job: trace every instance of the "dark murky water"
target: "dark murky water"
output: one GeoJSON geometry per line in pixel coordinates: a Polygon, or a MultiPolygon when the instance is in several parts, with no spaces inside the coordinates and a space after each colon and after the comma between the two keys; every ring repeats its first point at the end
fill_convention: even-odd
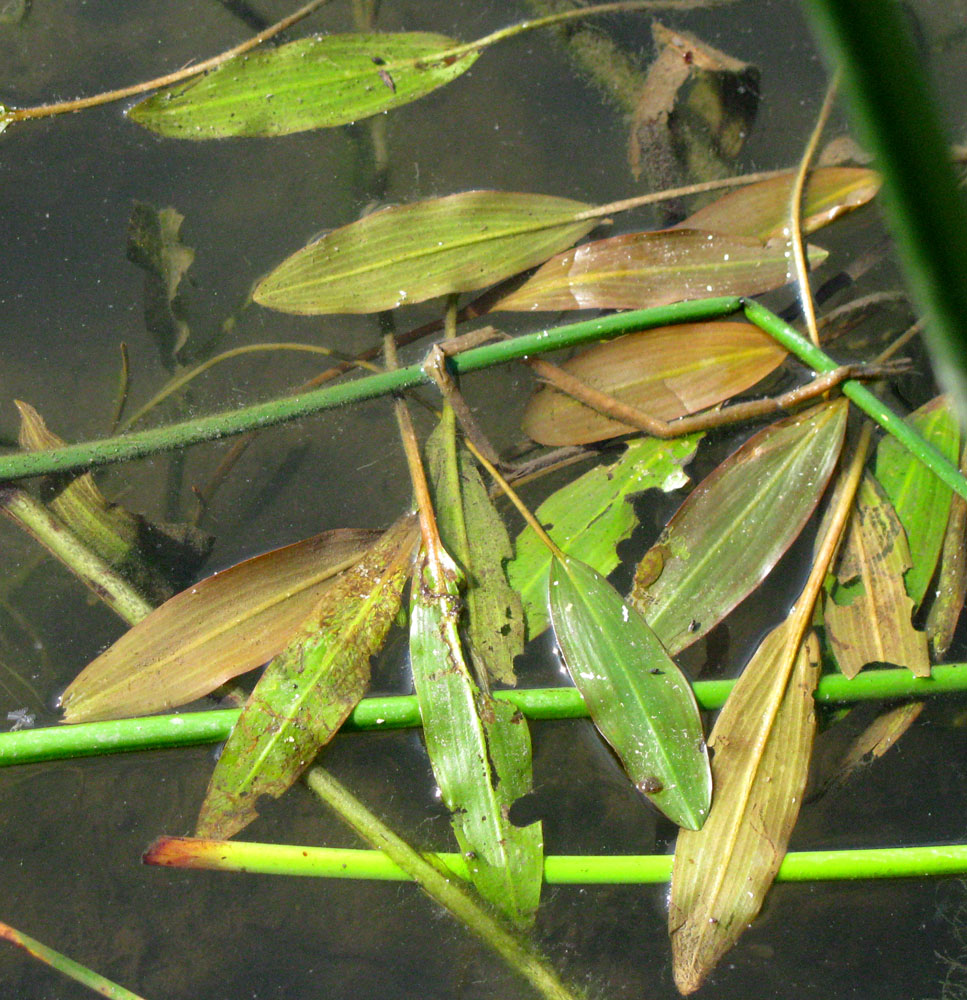
{"type": "MultiPolygon", "coordinates": [[[[159,833],[189,834],[213,763],[210,749],[193,749],[23,767],[0,773],[4,819],[0,839],[0,917],[154,1000],[522,997],[526,990],[413,887],[164,871],[142,868],[140,852],[159,833]]],[[[115,391],[121,340],[130,346],[135,401],[145,400],[167,377],[142,319],[142,273],[125,260],[125,231],[133,201],[177,208],[185,217],[181,236],[196,252],[188,294],[193,335],[204,341],[236,309],[253,280],[318,231],[353,220],[374,195],[363,130],[342,129],[277,139],[193,144],[162,140],[124,121],[118,105],[14,128],[0,139],[0,436],[16,436],[15,397],[35,404],[56,432],[78,441],[105,433],[115,391]]],[[[623,123],[572,70],[550,34],[536,32],[487,53],[463,79],[388,118],[389,201],[411,200],[475,187],[538,191],[601,203],[633,194],[623,123]]],[[[952,881],[777,886],[757,924],[711,979],[702,997],[904,1000],[938,996],[960,890],[952,881]]],[[[217,537],[207,571],[329,527],[385,525],[409,502],[409,489],[388,403],[376,402],[263,434],[219,495],[204,526],[217,537]]],[[[35,2],[22,26],[0,25],[0,100],[16,106],[86,93],[155,75],[233,45],[247,35],[244,26],[215,0],[35,2]]],[[[967,834],[966,732],[949,707],[931,707],[900,746],[859,781],[805,809],[792,846],[799,849],[961,841],[967,834]]],[[[87,661],[121,633],[117,621],[7,523],[0,523],[2,628],[0,647],[0,714],[26,706],[45,725],[55,718],[45,706],[87,661]]],[[[539,931],[550,955],[596,997],[672,997],[662,888],[587,888],[549,889],[539,931]]],[[[668,849],[672,832],[635,794],[585,722],[534,725],[537,784],[553,807],[544,820],[549,852],[634,853],[668,849]]],[[[776,0],[666,19],[761,67],[764,100],[742,166],[761,170],[794,163],[820,102],[825,77],[795,3],[776,0]]],[[[326,761],[361,797],[422,846],[448,848],[448,832],[416,734],[338,737],[326,761]]],[[[218,369],[195,387],[183,416],[269,398],[317,369],[312,360],[258,356],[218,369]]],[[[300,339],[353,352],[375,343],[379,333],[371,317],[298,319],[254,308],[242,313],[231,344],[300,339]]],[[[527,15],[519,4],[393,2],[385,2],[380,25],[389,30],[424,28],[470,39],[527,15]]],[[[245,834],[252,839],[350,845],[353,839],[300,785],[245,834]]],[[[513,443],[527,379],[517,371],[478,376],[466,389],[498,443],[513,443]]],[[[167,457],[107,471],[103,487],[151,517],[167,517],[167,457]]],[[[0,951],[0,995],[30,1000],[85,998],[88,994],[4,946],[0,951]]],[[[963,39],[947,10],[920,11],[926,52],[945,91],[963,86],[963,39]]],[[[781,608],[789,593],[749,601],[730,628],[736,651],[781,608]]],[[[194,448],[186,459],[184,483],[204,482],[225,448],[194,448]]],[[[837,250],[876,236],[874,213],[821,241],[837,250]]],[[[337,4],[310,20],[312,30],[350,30],[349,12],[337,4]]],[[[630,49],[648,49],[647,22],[627,17],[617,23],[630,49]]],[[[545,669],[540,647],[528,652],[523,683],[539,683],[545,669]]],[[[406,311],[401,326],[432,316],[432,305],[406,311]]],[[[270,21],[289,10],[280,0],[259,7],[270,21]]],[[[663,497],[659,524],[678,501],[663,497]]],[[[651,224],[644,213],[619,225],[651,224]]],[[[537,328],[524,317],[511,329],[537,328]]],[[[187,487],[177,499],[191,509],[187,487]]]]}

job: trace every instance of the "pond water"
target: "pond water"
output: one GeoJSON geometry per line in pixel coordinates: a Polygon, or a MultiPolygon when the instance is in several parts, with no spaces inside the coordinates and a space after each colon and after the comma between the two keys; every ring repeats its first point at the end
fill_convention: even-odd
{"type": "MultiPolygon", "coordinates": [[[[386,189],[373,177],[368,132],[363,125],[273,140],[165,141],[124,120],[120,104],[12,127],[0,139],[0,438],[16,440],[15,398],[31,402],[62,437],[80,441],[107,434],[117,384],[121,341],[129,347],[134,403],[147,399],[169,377],[144,321],[143,273],[125,259],[127,221],[135,202],[178,209],[182,240],[196,252],[185,290],[192,339],[203,344],[230,316],[238,319],[224,347],[268,341],[319,342],[349,354],[375,345],[380,334],[374,317],[296,318],[241,304],[253,281],[318,232],[354,220],[373,199],[399,203],[471,188],[535,191],[602,203],[637,193],[626,159],[627,125],[570,63],[551,32],[534,32],[490,50],[456,83],[386,117],[386,189]]],[[[480,998],[528,995],[524,986],[412,886],[145,869],[140,854],[158,834],[190,834],[215,757],[209,747],[17,767],[2,772],[0,918],[153,1000],[381,997],[480,998]]],[[[778,885],[752,928],[714,974],[699,996],[903,1000],[939,997],[967,897],[956,880],[778,885]]],[[[266,432],[250,447],[214,499],[202,524],[215,543],[199,577],[251,555],[332,527],[385,527],[410,501],[410,489],[389,403],[377,401],[266,432]]],[[[22,23],[0,24],[0,101],[17,107],[87,93],[158,75],[236,44],[249,34],[236,6],[214,0],[71,0],[58,4],[35,0],[22,23]]],[[[958,842],[967,837],[967,728],[950,703],[930,706],[899,746],[860,779],[804,808],[792,847],[806,849],[958,842]]],[[[40,726],[56,722],[53,700],[80,668],[122,632],[119,622],[9,523],[0,523],[0,715],[26,707],[40,726]]],[[[666,932],[666,888],[660,887],[546,889],[537,936],[552,960],[595,997],[674,997],[666,932]]],[[[777,0],[666,16],[668,21],[761,68],[759,116],[736,170],[766,169],[794,164],[821,101],[826,77],[796,3],[777,0]]],[[[536,778],[549,853],[649,853],[670,851],[674,832],[635,792],[587,722],[534,724],[536,778]]],[[[450,849],[449,831],[417,733],[340,736],[324,756],[329,767],[378,813],[424,848],[450,849]]],[[[192,448],[179,471],[168,456],[107,470],[103,490],[148,517],[173,520],[193,514],[191,486],[206,483],[227,446],[192,448]]],[[[170,420],[271,398],[319,370],[310,356],[256,355],[218,368],[155,419],[170,420]]],[[[469,40],[530,15],[522,3],[384,2],[379,23],[384,30],[431,30],[469,40]]],[[[250,840],[354,846],[354,838],[299,785],[244,833],[250,840]]],[[[466,393],[498,447],[514,446],[530,376],[514,368],[468,379],[466,393]]],[[[771,592],[746,602],[730,627],[729,670],[790,602],[808,546],[793,551],[771,592]]],[[[4,945],[0,950],[0,994],[24,1000],[71,1000],[91,994],[4,945]]],[[[948,93],[963,85],[964,39],[936,6],[914,11],[931,68],[948,93]]],[[[880,235],[877,213],[868,210],[821,239],[837,268],[880,235]]],[[[631,54],[647,53],[651,38],[645,15],[628,15],[604,24],[631,54]]],[[[335,3],[290,32],[352,30],[348,6],[335,3]]],[[[556,668],[540,640],[520,665],[522,684],[543,684],[556,668]]],[[[403,643],[394,643],[379,668],[385,687],[405,689],[403,643]]],[[[682,497],[642,500],[643,523],[660,526],[682,497]]],[[[718,436],[696,464],[696,477],[739,440],[718,436]]],[[[436,316],[439,302],[402,311],[401,329],[436,316]]],[[[866,291],[898,284],[888,261],[866,278],[866,291]]],[[[509,332],[534,331],[543,320],[503,314],[509,332]]],[[[253,4],[268,23],[290,11],[281,0],[253,4]]],[[[619,218],[620,229],[654,225],[654,214],[619,218]]],[[[909,385],[914,404],[934,391],[922,376],[909,385]]],[[[648,527],[628,546],[628,562],[654,537],[648,527]]]]}

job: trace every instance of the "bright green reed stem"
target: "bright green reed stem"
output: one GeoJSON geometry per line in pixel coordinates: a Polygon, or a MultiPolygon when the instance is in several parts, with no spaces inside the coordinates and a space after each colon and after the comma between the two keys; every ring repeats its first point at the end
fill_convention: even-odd
{"type": "MultiPolygon", "coordinates": [[[[214,710],[25,730],[0,733],[0,767],[19,764],[119,752],[214,743],[226,739],[239,714],[239,710],[214,710]]],[[[846,704],[860,701],[933,696],[967,691],[967,664],[934,665],[930,678],[917,678],[904,668],[867,671],[850,680],[839,674],[822,677],[815,697],[820,704],[846,704]]],[[[343,731],[386,730],[419,727],[420,716],[414,695],[364,698],[342,727],[343,731]]],[[[572,688],[548,689],[519,689],[494,692],[495,697],[511,701],[530,719],[587,718],[587,711],[579,692],[572,688]]],[[[700,706],[708,711],[722,707],[734,681],[696,681],[693,686],[700,706]]]]}
{"type": "MultiPolygon", "coordinates": [[[[191,855],[190,867],[277,875],[384,880],[406,880],[408,874],[387,855],[372,850],[308,847],[232,841],[200,841],[189,838],[162,838],[156,847],[172,844],[177,855],[191,855]]],[[[956,875],[967,874],[967,844],[918,847],[804,852],[787,853],[779,869],[777,881],[812,881],[956,875]]],[[[670,880],[673,857],[667,855],[581,856],[567,855],[545,857],[545,883],[550,884],[659,884],[670,880]]],[[[428,856],[462,879],[468,877],[461,855],[441,852],[428,856]]]]}

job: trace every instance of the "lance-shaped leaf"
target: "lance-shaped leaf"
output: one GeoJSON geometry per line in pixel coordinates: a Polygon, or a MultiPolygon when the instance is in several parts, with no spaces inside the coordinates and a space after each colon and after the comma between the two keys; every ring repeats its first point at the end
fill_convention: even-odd
{"type": "Polygon", "coordinates": [[[665,528],[637,572],[630,602],[642,613],[672,656],[702,636],[757,587],[802,529],[822,495],[842,448],[847,412],[846,399],[838,399],[775,423],[752,437],[698,485],[665,528]]]}
{"type": "Polygon", "coordinates": [[[539,901],[543,872],[543,844],[541,823],[518,828],[509,820],[509,810],[515,800],[531,791],[531,749],[526,720],[513,707],[482,693],[472,679],[463,656],[458,629],[460,602],[456,567],[441,550],[437,558],[428,557],[425,549],[419,560],[412,589],[410,643],[411,665],[427,749],[444,804],[452,812],[452,826],[478,892],[521,927],[532,924],[539,901]]]}
{"type": "MultiPolygon", "coordinates": [[[[597,466],[555,492],[539,506],[535,514],[557,545],[568,554],[586,563],[604,576],[618,566],[617,545],[631,534],[637,522],[629,498],[648,489],[657,488],[667,492],[684,486],[688,479],[682,468],[694,456],[701,434],[665,441],[649,438],[630,442],[622,455],[612,463],[597,466]]],[[[514,557],[507,565],[508,579],[522,597],[528,638],[534,638],[549,626],[546,596],[551,553],[530,527],[525,527],[516,539],[514,557]]]]}
{"type": "MultiPolygon", "coordinates": [[[[709,322],[675,325],[629,334],[582,352],[561,366],[565,371],[594,388],[656,418],[670,420],[709,408],[753,386],[782,363],[787,354],[774,339],[751,324],[739,322],[709,322]]],[[[531,399],[521,422],[527,436],[547,446],[589,443],[632,432],[634,428],[607,417],[552,386],[541,386],[531,399]]]]}
{"type": "Polygon", "coordinates": [[[227,839],[257,817],[256,802],[260,795],[281,796],[312,762],[320,747],[329,741],[364,694],[370,680],[370,658],[380,649],[386,634],[397,615],[418,534],[414,516],[405,516],[395,523],[371,549],[328,590],[281,654],[271,661],[253,691],[227,741],[211,779],[197,825],[197,836],[227,839]]]}
{"type": "MultiPolygon", "coordinates": [[[[920,606],[935,571],[946,526],[952,491],[890,435],[880,441],[876,451],[875,474],[890,500],[906,532],[912,564],[905,577],[907,591],[916,606],[920,606]]],[[[958,461],[960,447],[957,420],[948,399],[941,395],[921,407],[907,418],[907,422],[954,464],[958,461]]]]}
{"type": "Polygon", "coordinates": [[[234,136],[273,136],[351,123],[414,101],[465,72],[477,60],[477,50],[458,57],[432,58],[458,44],[448,37],[427,33],[326,35],[305,38],[274,48],[264,48],[232,58],[211,72],[162,91],[136,105],[128,114],[133,121],[165,136],[200,140],[234,136]]]}
{"type": "Polygon", "coordinates": [[[65,710],[64,721],[74,723],[163,711],[199,698],[231,678],[256,667],[280,652],[338,574],[356,562],[377,537],[373,532],[336,529],[242,562],[195,585],[166,602],[89,664],[68,687],[59,701],[65,710]]]}
{"type": "Polygon", "coordinates": [[[548,581],[548,604],[555,635],[572,681],[582,695],[595,726],[614,749],[633,783],[673,822],[690,830],[700,829],[708,812],[712,791],[711,775],[698,708],[691,686],[639,613],[629,606],[604,577],[582,562],[554,557],[548,581]]]}
{"type": "Polygon", "coordinates": [[[378,211],[330,233],[293,254],[259,282],[252,295],[258,304],[290,313],[304,314],[376,312],[450,293],[474,290],[507,278],[541,262],[589,232],[599,220],[575,218],[591,206],[563,198],[512,192],[470,191],[378,211]]]}
{"type": "MultiPolygon", "coordinates": [[[[695,230],[666,230],[626,234],[585,244],[551,258],[521,287],[500,299],[493,309],[512,311],[595,309],[640,309],[711,296],[752,295],[783,286],[794,278],[795,272],[785,244],[766,245],[756,239],[722,236],[695,230]]],[[[807,256],[814,267],[828,256],[825,251],[810,246],[807,256]]]]}
{"type": "Polygon", "coordinates": [[[425,449],[434,507],[441,536],[446,548],[458,561],[464,575],[465,631],[469,651],[479,676],[510,685],[515,685],[514,658],[524,650],[524,620],[520,596],[509,584],[504,567],[513,550],[504,522],[495,509],[473,459],[465,448],[457,448],[452,431],[442,422],[428,439],[425,449]]]}
{"type": "MultiPolygon", "coordinates": [[[[789,224],[789,209],[793,172],[741,187],[721,197],[689,216],[677,228],[696,229],[732,236],[747,236],[767,241],[785,234],[789,224]]],[[[806,185],[801,210],[801,225],[803,233],[810,233],[826,225],[843,214],[868,202],[879,190],[881,179],[877,173],[866,168],[846,167],[824,167],[811,172],[806,185]]]]}
{"type": "Polygon", "coordinates": [[[798,813],[806,780],[815,727],[813,694],[819,676],[819,648],[812,635],[793,654],[786,651],[789,629],[785,622],[768,634],[734,687],[709,738],[715,797],[705,825],[700,832],[681,831],[676,844],[669,912],[675,982],[681,993],[692,993],[757,914],[783,858],[798,813]],[[793,659],[791,676],[785,663],[793,659]]]}
{"type": "Polygon", "coordinates": [[[836,580],[823,605],[826,632],[840,669],[850,679],[869,663],[882,663],[908,667],[916,676],[930,676],[926,634],[914,628],[912,622],[913,604],[904,587],[904,572],[910,567],[910,556],[905,535],[895,512],[872,477],[867,474],[862,481],[838,556],[835,572],[836,580]]]}

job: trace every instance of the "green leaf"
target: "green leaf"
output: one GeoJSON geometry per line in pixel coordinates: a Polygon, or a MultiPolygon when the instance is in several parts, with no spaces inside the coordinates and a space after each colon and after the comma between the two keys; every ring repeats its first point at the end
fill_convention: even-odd
{"type": "Polygon", "coordinates": [[[451,429],[442,421],[428,440],[425,449],[434,507],[441,536],[447,550],[458,560],[465,582],[464,596],[467,645],[478,675],[509,685],[515,685],[514,658],[524,650],[524,622],[521,598],[508,582],[503,563],[514,553],[504,522],[495,509],[473,459],[465,448],[457,448],[451,429]]]}
{"type": "Polygon", "coordinates": [[[257,817],[256,802],[260,795],[281,796],[312,762],[320,747],[329,741],[369,687],[370,657],[378,651],[398,612],[417,536],[415,518],[409,515],[397,521],[355,566],[326,594],[283,652],[269,663],[232,730],[211,779],[197,825],[197,836],[227,839],[257,817]]]}
{"type": "MultiPolygon", "coordinates": [[[[906,590],[917,607],[921,604],[936,568],[945,532],[952,491],[890,435],[880,441],[876,451],[875,474],[893,505],[907,535],[912,565],[905,575],[906,590]]],[[[910,415],[906,421],[955,465],[959,458],[959,434],[957,420],[947,397],[940,395],[910,415]]]]}
{"type": "Polygon", "coordinates": [[[233,136],[274,136],[351,123],[411,102],[458,77],[474,63],[479,52],[434,61],[434,56],[454,47],[458,43],[442,35],[426,33],[358,34],[310,36],[272,49],[265,48],[233,58],[211,72],[153,95],[130,110],[130,119],[166,137],[209,139],[233,136]]]}
{"type": "MultiPolygon", "coordinates": [[[[667,441],[645,438],[630,442],[622,455],[612,463],[595,467],[554,493],[537,508],[536,516],[562,550],[606,575],[618,565],[617,544],[630,535],[636,523],[634,511],[627,499],[650,488],[659,488],[666,492],[679,488],[688,481],[681,467],[693,457],[701,436],[697,434],[667,441]]],[[[546,584],[552,555],[530,527],[525,527],[517,537],[514,557],[506,566],[511,585],[521,594],[528,637],[533,639],[549,626],[546,599],[546,584]]]]}
{"type": "MultiPolygon", "coordinates": [[[[752,295],[780,287],[794,279],[794,270],[785,244],[765,245],[757,239],[721,236],[696,230],[668,230],[625,234],[588,243],[549,259],[526,283],[497,302],[492,311],[550,311],[599,308],[616,309],[640,309],[713,296],[752,295]]],[[[809,264],[816,266],[826,258],[826,250],[808,247],[809,264]]]]}
{"type": "Polygon", "coordinates": [[[675,823],[693,831],[701,828],[711,803],[712,781],[699,712],[691,686],[639,613],[628,605],[602,575],[583,563],[569,557],[564,561],[554,557],[548,581],[548,604],[555,635],[571,678],[584,699],[596,727],[614,749],[636,787],[675,823]]]}
{"type": "Polygon", "coordinates": [[[443,552],[435,559],[422,552],[412,587],[410,649],[412,670],[427,749],[444,804],[451,811],[453,828],[474,883],[483,896],[520,926],[532,925],[539,901],[543,872],[543,844],[541,823],[519,828],[510,822],[509,811],[514,801],[531,790],[531,748],[527,723],[519,712],[481,692],[471,677],[464,659],[457,626],[460,605],[456,567],[443,552]]]}
{"type": "Polygon", "coordinates": [[[697,486],[660,535],[647,560],[647,579],[638,571],[630,602],[643,614],[672,656],[701,637],[757,587],[802,529],[822,495],[836,463],[843,442],[848,404],[844,398],[816,407],[776,423],[752,437],[697,486]],[[655,579],[654,556],[660,556],[660,572],[655,579]]]}
{"type": "Polygon", "coordinates": [[[574,218],[592,206],[567,199],[533,194],[490,191],[470,191],[378,211],[330,233],[291,255],[257,285],[252,295],[258,304],[290,313],[305,314],[376,312],[446,294],[480,289],[536,265],[589,232],[598,222],[574,218]]]}

